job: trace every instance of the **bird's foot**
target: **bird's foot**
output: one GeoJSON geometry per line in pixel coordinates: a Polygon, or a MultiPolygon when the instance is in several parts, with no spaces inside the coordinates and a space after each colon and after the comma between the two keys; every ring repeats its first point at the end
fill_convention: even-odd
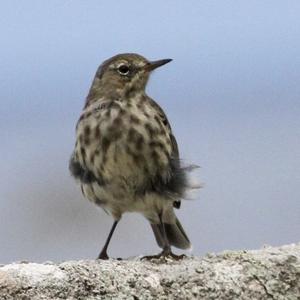
{"type": "Polygon", "coordinates": [[[109,256],[108,256],[106,251],[103,252],[102,252],[98,255],[97,259],[106,260],[110,259],[109,258],[109,256]]]}
{"type": "MultiPolygon", "coordinates": [[[[106,252],[101,253],[103,252],[101,252],[97,258],[97,259],[104,260],[108,260],[109,258],[109,257],[106,252]]],[[[119,257],[115,259],[119,260],[117,261],[121,261],[123,259],[119,257]]]]}
{"type": "Polygon", "coordinates": [[[161,259],[161,258],[166,259],[170,258],[174,260],[180,260],[186,257],[186,255],[182,254],[183,255],[178,255],[174,254],[171,250],[163,250],[162,252],[156,255],[145,256],[140,259],[144,260],[161,259]]]}

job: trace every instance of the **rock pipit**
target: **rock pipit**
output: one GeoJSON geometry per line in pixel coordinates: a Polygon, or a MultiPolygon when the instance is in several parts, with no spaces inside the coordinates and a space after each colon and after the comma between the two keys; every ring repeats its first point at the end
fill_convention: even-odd
{"type": "Polygon", "coordinates": [[[161,107],[145,93],[145,89],[150,73],[155,69],[170,62],[171,58],[154,61],[150,61],[137,54],[119,54],[105,61],[98,69],[86,100],[84,108],[76,127],[76,141],[75,148],[70,161],[70,170],[72,174],[79,182],[84,196],[101,207],[114,218],[114,223],[104,246],[98,257],[100,259],[108,259],[107,248],[115,228],[123,213],[128,212],[138,212],[142,214],[149,220],[158,244],[163,250],[160,254],[152,257],[169,256],[181,258],[171,252],[171,246],[183,249],[190,248],[190,242],[174,212],[174,207],[178,209],[186,191],[189,187],[186,173],[189,169],[181,166],[177,143],[165,114],[161,107]]]}

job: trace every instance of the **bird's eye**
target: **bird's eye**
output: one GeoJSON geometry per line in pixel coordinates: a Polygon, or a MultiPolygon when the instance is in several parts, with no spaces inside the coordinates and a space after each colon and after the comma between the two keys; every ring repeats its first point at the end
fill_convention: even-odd
{"type": "Polygon", "coordinates": [[[127,75],[129,72],[129,67],[127,65],[123,64],[118,67],[118,72],[122,75],[127,75]]]}

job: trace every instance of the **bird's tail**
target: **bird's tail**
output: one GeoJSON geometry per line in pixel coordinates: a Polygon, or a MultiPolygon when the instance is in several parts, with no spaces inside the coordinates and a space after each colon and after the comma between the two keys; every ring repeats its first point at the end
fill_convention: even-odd
{"type": "MultiPolygon", "coordinates": [[[[188,249],[192,246],[191,245],[190,241],[185,232],[181,224],[178,219],[179,218],[176,218],[176,222],[174,224],[170,224],[164,223],[164,225],[167,237],[170,244],[171,245],[181,249],[188,249]]],[[[164,246],[163,229],[163,225],[161,224],[151,224],[152,229],[159,247],[163,248],[164,246]]]]}

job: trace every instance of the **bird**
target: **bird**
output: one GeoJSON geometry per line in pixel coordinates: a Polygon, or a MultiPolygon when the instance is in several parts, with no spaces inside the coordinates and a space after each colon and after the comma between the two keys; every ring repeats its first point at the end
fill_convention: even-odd
{"type": "Polygon", "coordinates": [[[116,55],[104,61],[98,68],[85,101],[84,107],[76,126],[76,140],[74,149],[69,162],[69,169],[72,175],[80,185],[82,193],[86,198],[102,208],[107,213],[112,216],[114,222],[104,245],[97,259],[109,259],[107,252],[108,246],[118,223],[124,213],[131,212],[141,213],[149,221],[158,245],[162,250],[159,254],[145,257],[152,258],[171,257],[175,259],[180,259],[185,255],[177,255],[172,252],[171,246],[182,249],[187,249],[191,248],[191,243],[181,224],[175,214],[174,209],[179,209],[187,190],[191,188],[187,174],[193,167],[183,167],[179,155],[178,145],[166,115],[158,103],[148,96],[145,90],[151,73],[158,68],[172,61],[172,59],[164,59],[151,61],[138,54],[132,53],[125,53],[116,55]]]}

